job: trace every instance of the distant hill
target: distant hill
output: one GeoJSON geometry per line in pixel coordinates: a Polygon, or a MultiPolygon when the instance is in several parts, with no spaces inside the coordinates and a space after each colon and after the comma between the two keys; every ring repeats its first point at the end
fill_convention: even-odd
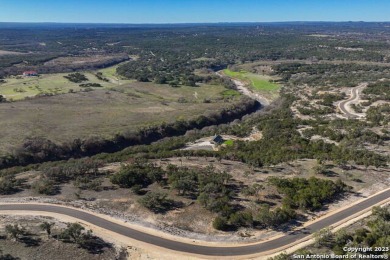
{"type": "Polygon", "coordinates": [[[167,28],[190,27],[202,27],[206,26],[215,27],[241,27],[246,26],[250,27],[255,26],[320,26],[353,27],[378,27],[386,25],[390,26],[390,22],[363,22],[365,21],[353,22],[348,21],[342,22],[333,22],[311,21],[310,22],[304,21],[285,21],[283,22],[241,22],[229,23],[225,22],[217,23],[185,23],[149,24],[123,24],[91,23],[49,23],[36,23],[0,22],[0,29],[27,28],[43,28],[47,29],[54,28],[52,29],[75,28],[83,29],[94,28],[167,28]]]}

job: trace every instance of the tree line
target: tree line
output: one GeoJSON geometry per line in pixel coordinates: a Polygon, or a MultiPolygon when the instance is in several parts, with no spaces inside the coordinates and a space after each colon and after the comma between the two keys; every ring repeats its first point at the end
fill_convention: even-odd
{"type": "Polygon", "coordinates": [[[257,110],[259,103],[248,98],[242,98],[240,102],[232,105],[228,108],[225,108],[220,111],[209,114],[207,116],[203,115],[189,121],[181,120],[171,123],[165,123],[161,125],[148,127],[132,133],[117,134],[113,139],[107,140],[97,137],[92,137],[85,140],[77,139],[60,145],[43,138],[29,138],[18,148],[14,154],[6,156],[0,157],[0,168],[3,168],[20,165],[26,165],[34,163],[41,163],[47,161],[51,161],[68,159],[94,155],[100,153],[111,153],[116,152],[130,146],[145,144],[149,144],[163,138],[185,134],[187,130],[204,128],[206,126],[227,123],[257,110]]]}
{"type": "MultiPolygon", "coordinates": [[[[33,70],[38,72],[39,74],[62,73],[79,71],[94,70],[100,69],[112,66],[125,61],[129,60],[128,55],[122,55],[106,60],[85,63],[81,64],[73,63],[66,64],[48,65],[40,64],[42,62],[46,62],[58,57],[56,56],[54,57],[50,56],[43,60],[39,60],[39,64],[35,66],[33,63],[29,63],[23,66],[12,66],[4,68],[0,71],[0,77],[4,77],[14,75],[21,75],[25,71],[33,70]]],[[[17,60],[16,65],[22,61],[17,60]]]]}

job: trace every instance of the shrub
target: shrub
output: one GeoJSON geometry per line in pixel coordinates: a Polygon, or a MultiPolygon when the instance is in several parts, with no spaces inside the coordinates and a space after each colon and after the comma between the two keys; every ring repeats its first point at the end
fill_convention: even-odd
{"type": "Polygon", "coordinates": [[[23,235],[25,234],[25,228],[23,227],[21,227],[17,224],[13,224],[15,225],[6,225],[5,227],[5,231],[12,239],[17,240],[23,235]]]}
{"type": "Polygon", "coordinates": [[[59,236],[60,239],[71,242],[77,243],[81,243],[82,241],[85,229],[83,226],[77,223],[71,223],[67,224],[67,228],[61,232],[61,233],[59,236]]]}
{"type": "Polygon", "coordinates": [[[213,224],[213,227],[217,230],[225,231],[227,229],[228,225],[227,219],[223,217],[217,216],[213,221],[212,226],[213,224]]]}
{"type": "Polygon", "coordinates": [[[41,229],[47,233],[48,239],[51,236],[52,228],[54,225],[54,223],[50,223],[45,221],[46,222],[41,223],[39,226],[41,229]]]}
{"type": "Polygon", "coordinates": [[[174,203],[173,200],[169,199],[167,194],[166,193],[158,192],[148,192],[144,197],[139,200],[139,203],[150,210],[155,213],[162,213],[167,211],[171,209],[172,208],[174,203]]]}
{"type": "Polygon", "coordinates": [[[3,195],[11,194],[17,191],[18,190],[18,186],[21,184],[19,180],[16,180],[14,176],[5,176],[1,178],[0,179],[0,194],[3,195]]]}
{"type": "Polygon", "coordinates": [[[248,227],[252,226],[253,222],[253,217],[251,213],[249,212],[236,212],[232,214],[231,214],[229,218],[229,221],[231,225],[237,228],[240,227],[248,227]]]}
{"type": "Polygon", "coordinates": [[[63,77],[65,78],[72,82],[76,83],[80,83],[84,81],[88,81],[88,78],[84,75],[80,73],[76,72],[78,73],[73,73],[63,77]]]}
{"type": "Polygon", "coordinates": [[[334,237],[332,233],[329,228],[326,228],[319,231],[314,234],[315,242],[315,246],[319,247],[322,246],[330,246],[334,237]]]}
{"type": "Polygon", "coordinates": [[[142,190],[143,186],[138,184],[136,185],[134,185],[131,189],[134,194],[140,195],[142,192],[142,190]]]}
{"type": "Polygon", "coordinates": [[[39,194],[52,195],[54,195],[57,191],[57,189],[53,181],[46,178],[42,178],[42,179],[35,181],[31,186],[33,190],[39,194]]]}
{"type": "Polygon", "coordinates": [[[102,187],[102,179],[91,179],[91,178],[87,176],[88,177],[77,177],[77,178],[74,182],[74,186],[80,189],[88,190],[101,191],[102,187]]]}
{"type": "Polygon", "coordinates": [[[152,183],[156,181],[161,181],[165,172],[159,167],[154,166],[153,164],[145,163],[135,163],[135,164],[123,166],[120,171],[111,177],[111,182],[118,185],[123,188],[130,188],[136,185],[140,185],[145,187],[152,183]]]}
{"type": "Polygon", "coordinates": [[[372,214],[378,218],[385,221],[390,221],[390,207],[374,207],[372,210],[372,214]]]}
{"type": "Polygon", "coordinates": [[[101,84],[97,83],[87,83],[83,84],[80,84],[80,87],[87,88],[91,88],[96,87],[94,88],[98,87],[97,88],[103,87],[101,84]]]}
{"type": "Polygon", "coordinates": [[[267,205],[261,208],[256,216],[256,220],[258,224],[264,227],[276,227],[288,222],[296,217],[296,213],[294,210],[287,208],[277,208],[273,210],[270,210],[270,207],[267,205]]]}
{"type": "Polygon", "coordinates": [[[324,203],[332,201],[336,196],[348,190],[347,186],[340,180],[335,182],[312,177],[313,178],[308,179],[300,178],[286,179],[276,178],[270,178],[269,180],[272,185],[276,186],[278,192],[285,195],[283,203],[286,207],[297,208],[312,210],[316,210],[321,208],[324,203]]]}
{"type": "Polygon", "coordinates": [[[268,259],[269,260],[289,260],[290,258],[286,253],[282,253],[282,254],[276,256],[268,259]]]}

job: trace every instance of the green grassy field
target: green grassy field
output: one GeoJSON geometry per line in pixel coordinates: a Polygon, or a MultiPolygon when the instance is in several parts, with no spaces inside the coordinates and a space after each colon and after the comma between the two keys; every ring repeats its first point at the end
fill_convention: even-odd
{"type": "Polygon", "coordinates": [[[127,61],[110,67],[99,70],[97,71],[100,72],[104,75],[102,76],[105,77],[113,82],[117,83],[118,79],[119,81],[119,83],[123,83],[125,84],[130,82],[134,82],[134,80],[131,80],[125,79],[117,74],[116,69],[120,66],[126,63],[127,63],[127,61]]]}
{"type": "Polygon", "coordinates": [[[264,76],[244,71],[237,72],[229,70],[230,69],[225,69],[224,71],[225,75],[229,76],[230,77],[239,79],[248,82],[250,82],[252,87],[256,90],[262,91],[266,91],[275,92],[277,91],[281,88],[278,84],[270,82],[272,78],[268,76],[264,76]]]}
{"type": "MultiPolygon", "coordinates": [[[[72,92],[78,92],[83,90],[83,88],[79,86],[80,84],[71,82],[67,79],[63,77],[69,74],[67,73],[58,73],[54,74],[45,74],[38,77],[31,77],[13,76],[5,79],[6,83],[0,84],[0,95],[4,95],[7,100],[14,101],[22,100],[29,97],[34,97],[38,95],[54,95],[72,92]]],[[[109,89],[121,85],[132,83],[135,80],[130,80],[118,79],[116,72],[117,65],[115,66],[96,71],[81,72],[88,78],[88,82],[83,83],[97,83],[103,86],[103,88],[109,89]],[[101,72],[105,78],[106,78],[110,81],[108,82],[100,80],[94,75],[98,72],[101,72]]]]}

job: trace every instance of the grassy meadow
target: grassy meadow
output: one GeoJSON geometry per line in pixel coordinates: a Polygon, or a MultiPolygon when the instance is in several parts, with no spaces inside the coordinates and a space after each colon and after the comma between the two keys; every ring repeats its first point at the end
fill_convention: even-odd
{"type": "MultiPolygon", "coordinates": [[[[38,95],[55,95],[81,91],[86,88],[80,87],[80,83],[74,83],[65,78],[69,73],[57,73],[53,74],[43,74],[38,77],[34,77],[12,76],[5,79],[5,83],[0,83],[0,95],[3,95],[8,101],[17,101],[37,96],[38,95]]],[[[85,83],[99,83],[103,88],[107,89],[134,82],[134,80],[129,80],[119,79],[116,74],[116,66],[111,67],[96,71],[81,72],[89,79],[85,83]],[[108,82],[99,79],[95,76],[97,72],[101,72],[103,77],[107,78],[108,82]]]]}
{"type": "Polygon", "coordinates": [[[236,72],[228,69],[224,69],[224,74],[230,77],[239,79],[246,82],[250,83],[251,87],[255,90],[260,91],[277,92],[280,88],[278,84],[271,82],[272,78],[269,76],[265,76],[248,72],[241,70],[243,71],[236,72]]]}
{"type": "MultiPolygon", "coordinates": [[[[104,138],[109,138],[116,134],[146,126],[160,124],[164,122],[173,122],[178,119],[185,119],[194,118],[202,114],[220,109],[241,98],[235,95],[225,96],[226,89],[220,85],[210,85],[204,84],[197,87],[182,86],[175,88],[165,85],[159,85],[152,83],[142,83],[129,80],[120,80],[120,85],[109,82],[105,82],[97,79],[93,72],[84,73],[88,78],[90,83],[100,83],[103,87],[92,88],[92,91],[84,92],[78,85],[64,78],[64,74],[43,75],[40,79],[33,78],[7,79],[6,85],[1,86],[0,94],[11,95],[19,102],[0,103],[0,116],[2,123],[2,130],[0,134],[0,154],[8,153],[22,143],[26,137],[43,137],[58,142],[68,141],[77,138],[87,138],[93,136],[100,136],[104,138]],[[22,99],[42,93],[43,90],[57,95],[22,99]],[[26,89],[26,92],[12,92],[15,87],[26,89]],[[39,79],[39,89],[35,87],[39,79]],[[68,93],[70,89],[74,89],[73,93],[68,93]],[[231,102],[226,102],[227,97],[231,102]]],[[[114,75],[112,70],[106,69],[101,72],[107,77],[114,75]]]]}

